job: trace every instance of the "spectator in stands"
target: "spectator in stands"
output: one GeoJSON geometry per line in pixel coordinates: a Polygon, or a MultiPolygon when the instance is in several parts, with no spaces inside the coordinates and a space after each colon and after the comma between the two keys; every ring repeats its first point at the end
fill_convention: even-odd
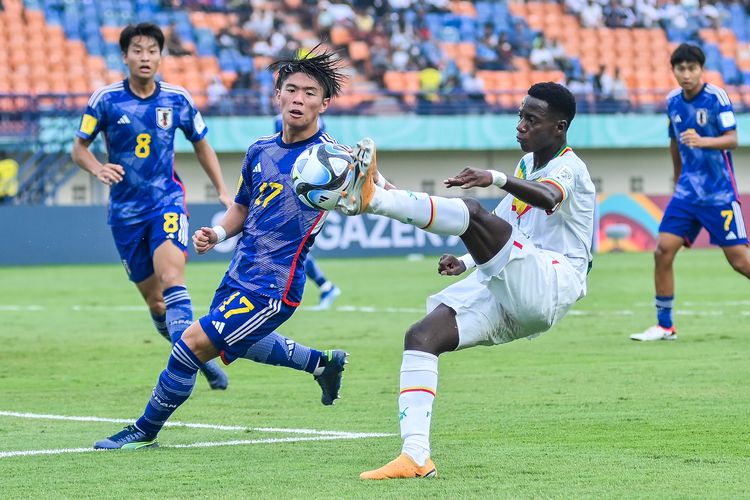
{"type": "Polygon", "coordinates": [[[604,8],[605,26],[613,28],[630,28],[634,26],[637,18],[632,8],[625,6],[620,0],[613,0],[604,8]]]}
{"type": "Polygon", "coordinates": [[[499,37],[496,47],[497,58],[499,67],[498,69],[511,71],[515,69],[513,61],[514,56],[512,44],[509,41],[507,32],[502,32],[499,37]]]}
{"type": "Polygon", "coordinates": [[[598,73],[593,76],[593,83],[594,93],[597,101],[605,101],[610,99],[612,94],[612,78],[607,71],[605,65],[601,65],[598,73]]]}
{"type": "Polygon", "coordinates": [[[19,165],[13,158],[7,158],[0,161],[0,205],[8,201],[18,193],[18,175],[19,165]]]}
{"type": "Polygon", "coordinates": [[[567,81],[566,86],[573,95],[575,96],[577,105],[577,111],[583,113],[588,112],[595,108],[595,104],[594,89],[592,79],[584,75],[582,78],[577,78],[573,76],[570,76],[567,81]]]}
{"type": "MultiPolygon", "coordinates": [[[[551,40],[548,46],[549,50],[552,55],[554,62],[558,69],[562,71],[567,75],[573,73],[573,64],[571,60],[567,55],[564,48],[556,38],[551,40]]],[[[555,82],[559,84],[564,82],[555,82]]]]}
{"type": "Polygon", "coordinates": [[[502,63],[499,59],[498,49],[500,44],[498,38],[494,32],[494,25],[490,23],[485,23],[482,38],[476,45],[476,63],[478,68],[484,70],[501,70],[505,69],[502,63]]]}
{"type": "Polygon", "coordinates": [[[659,25],[660,17],[660,13],[655,0],[637,0],[635,10],[637,18],[637,24],[645,28],[651,28],[659,25]]]}
{"type": "Polygon", "coordinates": [[[461,75],[461,86],[466,95],[467,103],[467,112],[470,113],[474,112],[483,113],[486,109],[484,83],[482,79],[477,76],[477,71],[473,69],[469,72],[461,75]]]}
{"type": "Polygon", "coordinates": [[[557,69],[556,68],[555,60],[543,35],[540,35],[535,39],[533,47],[529,56],[529,61],[534,70],[540,70],[544,71],[557,69]]]}
{"type": "Polygon", "coordinates": [[[513,25],[513,31],[508,35],[508,39],[511,44],[514,53],[524,57],[528,57],[531,50],[531,42],[532,38],[530,35],[524,22],[515,18],[513,25]]]}
{"type": "Polygon", "coordinates": [[[611,81],[611,97],[615,112],[627,112],[630,108],[630,103],[627,85],[623,78],[621,77],[619,68],[615,68],[614,75],[611,81]]]}
{"type": "Polygon", "coordinates": [[[184,46],[183,42],[177,30],[176,24],[173,20],[169,25],[166,36],[165,45],[168,54],[177,57],[190,55],[193,53],[184,46]]]}
{"type": "Polygon", "coordinates": [[[588,4],[580,11],[580,17],[582,26],[588,28],[600,27],[604,26],[604,20],[603,11],[601,5],[594,0],[588,0],[588,4]]]}
{"type": "Polygon", "coordinates": [[[434,112],[435,105],[439,103],[440,99],[439,92],[441,85],[441,73],[437,68],[429,66],[419,71],[419,81],[420,89],[417,98],[417,112],[428,114],[434,112]]]}
{"type": "Polygon", "coordinates": [[[218,75],[215,75],[207,87],[207,104],[209,108],[209,112],[224,115],[230,114],[231,110],[231,104],[227,98],[228,91],[221,79],[218,75]]]}

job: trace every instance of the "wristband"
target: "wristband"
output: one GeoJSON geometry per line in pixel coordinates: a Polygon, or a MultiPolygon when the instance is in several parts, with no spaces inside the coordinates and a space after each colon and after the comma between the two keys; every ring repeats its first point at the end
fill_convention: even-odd
{"type": "Polygon", "coordinates": [[[226,239],[227,235],[226,230],[221,225],[217,225],[212,227],[212,230],[216,233],[217,237],[217,244],[222,242],[226,239]]]}
{"type": "Polygon", "coordinates": [[[492,184],[498,187],[498,188],[502,188],[507,182],[507,175],[501,172],[493,170],[489,170],[492,176],[492,184]]]}
{"type": "Polygon", "coordinates": [[[476,266],[476,264],[471,254],[468,253],[458,258],[459,260],[463,262],[467,270],[472,268],[476,266]]]}

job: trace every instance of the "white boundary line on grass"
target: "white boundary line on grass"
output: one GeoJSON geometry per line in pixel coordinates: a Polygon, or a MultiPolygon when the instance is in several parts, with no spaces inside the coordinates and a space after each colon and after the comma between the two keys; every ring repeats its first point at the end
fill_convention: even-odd
{"type": "MultiPolygon", "coordinates": [[[[683,308],[688,307],[743,306],[750,303],[750,301],[726,301],[724,302],[684,302],[674,313],[678,315],[695,316],[722,316],[726,314],[731,314],[745,316],[750,316],[750,311],[745,310],[739,311],[711,310],[707,309],[695,310],[683,308]]],[[[327,310],[330,311],[352,313],[362,313],[385,314],[397,313],[414,314],[422,314],[426,311],[421,308],[411,308],[383,307],[379,308],[366,306],[338,306],[327,310]]],[[[68,309],[75,312],[92,312],[101,311],[124,312],[136,312],[140,313],[146,311],[146,305],[95,306],[73,305],[68,309]]],[[[637,314],[631,310],[601,310],[573,309],[567,314],[573,316],[629,316],[637,314]]],[[[36,312],[48,310],[48,307],[39,305],[24,305],[0,304],[0,312],[36,312]]],[[[313,312],[323,310],[316,306],[303,306],[301,310],[313,312]]],[[[639,302],[632,305],[638,307],[653,307],[652,303],[639,302]]]]}
{"type": "MultiPolygon", "coordinates": [[[[179,444],[164,446],[162,448],[196,448],[275,443],[281,443],[346,439],[358,439],[384,437],[390,437],[396,435],[389,433],[366,433],[335,431],[324,431],[312,429],[306,429],[259,427],[235,426],[179,422],[167,422],[164,426],[235,431],[248,431],[297,434],[309,436],[240,440],[199,442],[187,444],[179,444]]],[[[59,420],[85,422],[133,423],[133,419],[117,419],[101,417],[83,416],[72,416],[0,411],[0,416],[29,419],[59,420]]],[[[0,451],[0,458],[6,458],[19,456],[52,455],[74,453],[86,453],[106,450],[96,450],[92,448],[65,448],[61,449],[0,451]]]]}

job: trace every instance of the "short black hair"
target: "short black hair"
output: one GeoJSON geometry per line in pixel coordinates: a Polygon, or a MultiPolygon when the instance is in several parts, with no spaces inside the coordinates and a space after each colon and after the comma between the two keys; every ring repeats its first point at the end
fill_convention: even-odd
{"type": "Polygon", "coordinates": [[[303,56],[299,54],[291,58],[278,60],[269,65],[268,69],[277,72],[275,87],[278,91],[282,88],[283,84],[292,74],[303,73],[317,81],[321,86],[324,92],[324,98],[329,98],[339,96],[346,78],[342,72],[342,66],[341,59],[336,52],[331,52],[321,49],[320,43],[303,56]]]}
{"type": "Polygon", "coordinates": [[[693,62],[697,63],[702,67],[705,65],[705,55],[702,49],[696,45],[686,43],[682,43],[674,50],[670,58],[670,62],[672,67],[684,62],[693,63],[693,62]]]}
{"type": "Polygon", "coordinates": [[[135,25],[131,24],[125,27],[120,34],[119,43],[120,49],[123,54],[127,53],[130,43],[133,38],[141,36],[155,39],[159,46],[161,52],[164,47],[165,38],[163,32],[160,27],[153,23],[145,22],[135,25]]]}
{"type": "Polygon", "coordinates": [[[546,102],[551,110],[555,112],[567,121],[569,127],[576,114],[576,103],[575,98],[571,92],[564,86],[560,84],[552,82],[537,83],[531,86],[528,91],[528,95],[546,102]]]}

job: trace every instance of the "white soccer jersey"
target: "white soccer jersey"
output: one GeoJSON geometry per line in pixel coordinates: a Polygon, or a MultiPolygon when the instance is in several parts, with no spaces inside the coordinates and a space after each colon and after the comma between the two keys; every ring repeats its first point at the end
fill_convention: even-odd
{"type": "Polygon", "coordinates": [[[519,230],[532,241],[537,248],[553,251],[564,255],[579,273],[584,282],[592,256],[591,251],[594,224],[595,188],[585,164],[569,147],[565,147],[541,169],[533,171],[533,153],[526,154],[520,161],[516,169],[515,176],[522,179],[549,183],[563,192],[563,200],[553,211],[549,212],[531,206],[509,194],[497,206],[494,213],[508,222],[519,230]]]}

